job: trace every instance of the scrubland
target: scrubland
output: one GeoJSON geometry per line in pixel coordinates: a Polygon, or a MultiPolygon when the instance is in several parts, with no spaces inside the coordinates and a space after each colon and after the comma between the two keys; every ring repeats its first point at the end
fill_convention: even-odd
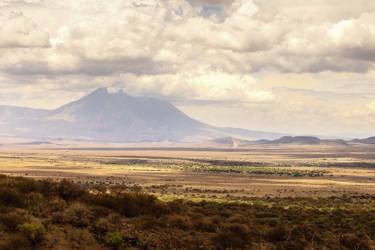
{"type": "Polygon", "coordinates": [[[272,148],[239,150],[189,149],[117,149],[113,150],[91,149],[57,149],[26,148],[0,151],[0,209],[0,249],[375,249],[375,151],[370,149],[272,148]]]}
{"type": "Polygon", "coordinates": [[[347,196],[332,198],[254,198],[246,204],[242,203],[194,202],[186,200],[161,201],[154,196],[144,193],[141,189],[125,190],[118,186],[109,187],[101,185],[93,187],[75,184],[65,180],[57,182],[0,176],[0,249],[7,249],[373,249],[375,234],[375,199],[371,196],[347,196]]]}

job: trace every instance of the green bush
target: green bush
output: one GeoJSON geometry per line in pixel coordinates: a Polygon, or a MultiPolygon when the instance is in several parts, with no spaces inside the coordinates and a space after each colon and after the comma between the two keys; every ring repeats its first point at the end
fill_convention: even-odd
{"type": "Polygon", "coordinates": [[[105,241],[107,245],[111,247],[113,249],[117,249],[121,248],[124,244],[125,243],[123,235],[119,232],[108,232],[105,237],[105,241]]]}
{"type": "Polygon", "coordinates": [[[20,232],[29,240],[32,246],[35,246],[40,243],[43,239],[46,232],[45,227],[40,223],[35,222],[33,223],[25,223],[21,225],[18,227],[20,232]]]}

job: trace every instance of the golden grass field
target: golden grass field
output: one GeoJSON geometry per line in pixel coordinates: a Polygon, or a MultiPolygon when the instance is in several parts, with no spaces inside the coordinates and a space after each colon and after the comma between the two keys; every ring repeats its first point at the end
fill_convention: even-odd
{"type": "Polygon", "coordinates": [[[362,146],[336,147],[304,146],[296,145],[294,146],[274,146],[262,147],[256,146],[244,149],[184,148],[97,148],[39,147],[35,146],[15,147],[2,147],[0,151],[0,173],[15,176],[25,176],[39,179],[47,178],[58,180],[65,178],[77,183],[93,185],[99,184],[116,185],[124,185],[132,189],[141,187],[145,191],[156,195],[163,199],[173,199],[177,198],[194,199],[246,201],[249,197],[323,197],[349,195],[375,195],[375,148],[362,146]]]}

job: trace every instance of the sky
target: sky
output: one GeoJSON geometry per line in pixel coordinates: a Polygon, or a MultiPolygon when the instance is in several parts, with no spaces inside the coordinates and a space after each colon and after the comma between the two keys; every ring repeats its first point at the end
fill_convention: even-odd
{"type": "Polygon", "coordinates": [[[375,136],[375,0],[312,0],[308,1],[292,0],[78,0],[0,0],[0,104],[52,109],[83,96],[99,87],[108,87],[113,90],[120,89],[131,95],[157,97],[171,102],[192,117],[213,125],[237,127],[294,134],[310,134],[353,137],[375,136]]]}

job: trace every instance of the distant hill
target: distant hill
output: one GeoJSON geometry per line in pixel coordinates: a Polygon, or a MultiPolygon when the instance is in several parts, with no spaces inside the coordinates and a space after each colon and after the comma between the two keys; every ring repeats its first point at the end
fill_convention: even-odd
{"type": "Polygon", "coordinates": [[[360,139],[355,139],[350,142],[354,143],[369,144],[375,144],[375,137],[368,137],[370,138],[360,139]]]}
{"type": "Polygon", "coordinates": [[[235,138],[237,137],[228,136],[226,137],[221,137],[211,140],[211,143],[226,146],[242,147],[252,145],[286,145],[290,144],[305,145],[324,145],[343,146],[355,144],[360,144],[375,145],[375,137],[371,137],[363,139],[346,140],[338,139],[321,139],[317,137],[311,136],[283,136],[277,139],[270,140],[268,139],[262,139],[253,141],[235,138]]]}
{"type": "Polygon", "coordinates": [[[0,106],[0,135],[15,136],[26,138],[31,138],[43,141],[47,139],[55,139],[59,138],[103,141],[124,142],[183,141],[197,141],[229,136],[252,140],[261,138],[272,139],[278,138],[280,134],[232,128],[222,128],[209,125],[191,118],[169,103],[155,98],[130,96],[121,91],[111,94],[106,88],[101,88],[78,100],[70,103],[53,110],[46,110],[7,106],[0,106]]]}
{"type": "Polygon", "coordinates": [[[307,136],[285,136],[275,140],[264,140],[264,139],[256,141],[255,143],[260,144],[290,144],[311,145],[323,145],[321,144],[330,145],[347,145],[347,142],[343,140],[335,139],[330,139],[332,140],[326,139],[321,139],[317,137],[307,136]]]}

